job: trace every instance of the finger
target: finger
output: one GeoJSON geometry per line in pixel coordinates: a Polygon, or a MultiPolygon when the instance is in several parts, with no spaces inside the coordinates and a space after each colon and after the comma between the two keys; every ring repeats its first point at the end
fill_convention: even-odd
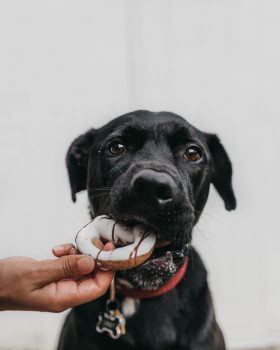
{"type": "Polygon", "coordinates": [[[102,270],[98,268],[98,270],[97,268],[94,275],[92,278],[94,282],[101,290],[106,290],[103,292],[105,292],[112,281],[113,277],[114,279],[115,271],[110,270],[108,271],[102,270]]]}
{"type": "MultiPolygon", "coordinates": [[[[112,242],[109,242],[104,245],[99,241],[99,244],[97,241],[97,245],[98,243],[100,247],[100,249],[107,251],[109,251],[115,248],[112,242]],[[103,247],[102,249],[101,247],[101,243],[103,247]]],[[[83,277],[78,277],[74,279],[76,281],[80,283],[82,281],[88,278],[88,276],[81,276],[83,277]]],[[[102,269],[98,268],[94,268],[96,269],[92,272],[95,274],[102,269]]],[[[105,270],[101,270],[104,271],[108,271],[107,269],[103,269],[105,270]]]]}
{"type": "MultiPolygon", "coordinates": [[[[115,271],[106,271],[99,268],[95,268],[94,275],[90,276],[84,276],[77,282],[79,285],[80,296],[76,296],[79,298],[77,302],[80,303],[84,303],[92,300],[99,297],[105,293],[109,287],[115,275],[115,271]]],[[[104,246],[99,240],[100,250],[102,245],[104,250],[109,251],[115,249],[115,245],[111,242],[107,242],[104,246]]]]}
{"type": "Polygon", "coordinates": [[[102,250],[107,250],[105,251],[113,250],[115,248],[113,242],[108,242],[104,245],[100,239],[95,238],[92,240],[92,244],[98,248],[102,250]]]}
{"type": "Polygon", "coordinates": [[[96,247],[102,250],[103,250],[104,246],[104,245],[100,239],[96,238],[92,239],[92,244],[96,247]]]}
{"type": "Polygon", "coordinates": [[[114,242],[107,242],[104,247],[105,252],[106,251],[109,251],[115,249],[115,247],[113,243],[114,242]]]}
{"type": "Polygon", "coordinates": [[[66,255],[72,255],[77,254],[78,251],[77,250],[73,244],[69,243],[67,244],[65,244],[57,246],[52,249],[54,256],[59,257],[66,255]]]}
{"type": "Polygon", "coordinates": [[[41,285],[46,284],[64,279],[79,277],[90,273],[94,270],[95,263],[92,257],[83,255],[67,255],[54,260],[46,260],[38,262],[38,268],[36,269],[37,277],[37,284],[39,283],[41,285]]]}
{"type": "Polygon", "coordinates": [[[61,289],[59,288],[57,289],[58,293],[61,292],[62,299],[58,294],[57,298],[61,300],[64,305],[64,309],[89,302],[96,299],[105,294],[108,289],[109,288],[114,276],[113,272],[98,271],[98,273],[93,277],[89,277],[79,282],[75,287],[72,283],[72,289],[69,289],[69,283],[68,286],[67,295],[63,291],[63,283],[69,281],[62,281],[57,284],[61,284],[61,289]]]}
{"type": "MultiPolygon", "coordinates": [[[[52,249],[53,254],[57,257],[61,257],[67,255],[74,255],[78,253],[78,251],[73,244],[69,243],[67,244],[65,244],[57,246],[52,249]]],[[[103,243],[98,239],[94,239],[93,242],[94,245],[101,249],[104,248],[104,250],[110,250],[114,249],[114,246],[112,242],[107,242],[104,247],[103,243]]]]}

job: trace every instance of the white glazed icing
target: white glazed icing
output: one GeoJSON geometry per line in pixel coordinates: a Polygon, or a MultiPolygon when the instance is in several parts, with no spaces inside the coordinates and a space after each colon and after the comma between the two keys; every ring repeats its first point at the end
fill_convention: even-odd
{"type": "Polygon", "coordinates": [[[112,261],[127,260],[147,254],[154,246],[156,241],[156,235],[141,225],[137,225],[133,227],[126,227],[103,215],[97,217],[91,222],[82,228],[78,233],[76,237],[76,243],[79,251],[84,254],[91,255],[94,259],[98,258],[98,261],[112,261]],[[112,243],[117,243],[119,239],[127,245],[108,251],[101,250],[92,244],[92,239],[100,239],[101,237],[108,241],[115,241],[112,243]],[[143,239],[143,234],[145,238],[143,239]]]}

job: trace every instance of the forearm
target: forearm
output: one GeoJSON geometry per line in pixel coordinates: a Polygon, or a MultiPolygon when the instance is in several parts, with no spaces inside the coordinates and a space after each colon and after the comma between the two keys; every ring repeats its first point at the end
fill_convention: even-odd
{"type": "Polygon", "coordinates": [[[0,310],[24,310],[29,309],[28,299],[25,300],[24,296],[31,288],[30,282],[32,279],[38,262],[35,260],[23,257],[10,257],[8,258],[0,259],[0,310]]]}
{"type": "Polygon", "coordinates": [[[11,258],[7,258],[3,259],[0,259],[0,311],[15,309],[12,305],[12,300],[13,298],[11,288],[11,284],[8,277],[9,275],[9,262],[11,258]]]}
{"type": "Polygon", "coordinates": [[[5,309],[5,305],[7,302],[7,294],[5,290],[4,283],[4,277],[5,259],[0,259],[0,311],[6,310],[5,309]]]}

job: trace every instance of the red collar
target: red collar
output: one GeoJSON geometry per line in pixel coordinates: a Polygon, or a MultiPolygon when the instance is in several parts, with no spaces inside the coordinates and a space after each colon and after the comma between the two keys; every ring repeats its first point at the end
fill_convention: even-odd
{"type": "Polygon", "coordinates": [[[117,293],[118,293],[126,297],[129,297],[135,299],[141,299],[157,297],[162,295],[168,292],[177,286],[179,282],[183,279],[187,271],[188,266],[189,262],[189,258],[188,257],[184,263],[173,277],[169,279],[167,283],[158,289],[149,291],[141,289],[132,289],[120,284],[117,284],[117,293]]]}

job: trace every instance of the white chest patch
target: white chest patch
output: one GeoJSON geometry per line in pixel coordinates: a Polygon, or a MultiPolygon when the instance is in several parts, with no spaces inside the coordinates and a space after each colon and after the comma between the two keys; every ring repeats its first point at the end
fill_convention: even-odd
{"type": "Polygon", "coordinates": [[[133,316],[136,312],[140,302],[139,299],[135,299],[127,297],[122,301],[121,305],[122,311],[125,317],[129,317],[133,316]]]}

